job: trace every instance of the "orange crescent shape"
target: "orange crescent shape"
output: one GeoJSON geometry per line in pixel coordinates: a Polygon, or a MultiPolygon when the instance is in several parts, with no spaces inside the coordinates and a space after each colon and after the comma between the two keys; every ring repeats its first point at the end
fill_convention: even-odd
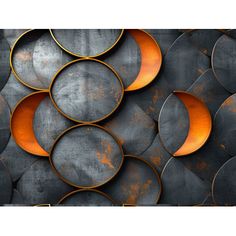
{"type": "Polygon", "coordinates": [[[201,148],[205,143],[209,137],[211,132],[212,126],[212,121],[210,113],[206,105],[200,100],[196,97],[189,93],[182,91],[174,91],[173,93],[182,101],[186,108],[188,112],[189,118],[189,124],[190,122],[188,134],[183,145],[172,155],[175,156],[181,156],[190,154],[201,148]]]}
{"type": "Polygon", "coordinates": [[[140,89],[144,87],[153,81],[159,72],[161,67],[162,61],[162,56],[160,47],[152,36],[146,32],[142,30],[132,29],[128,30],[128,31],[134,39],[138,45],[140,49],[141,57],[141,65],[139,73],[136,78],[135,81],[126,88],[125,91],[131,91],[140,89]]]}
{"type": "Polygon", "coordinates": [[[11,133],[16,142],[22,149],[31,154],[41,156],[49,156],[49,155],[39,144],[35,136],[33,128],[33,121],[35,112],[38,106],[43,99],[47,96],[48,96],[48,91],[42,91],[38,92],[32,93],[31,94],[23,98],[16,106],[12,114],[11,119],[11,133]]]}

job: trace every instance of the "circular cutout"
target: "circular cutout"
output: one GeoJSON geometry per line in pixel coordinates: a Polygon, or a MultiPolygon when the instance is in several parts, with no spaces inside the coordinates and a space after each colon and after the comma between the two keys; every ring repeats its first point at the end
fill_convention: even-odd
{"type": "Polygon", "coordinates": [[[111,181],[101,188],[102,190],[114,199],[117,203],[124,205],[155,205],[158,201],[160,197],[161,191],[162,190],[161,181],[157,172],[149,163],[145,161],[140,158],[134,156],[130,156],[126,155],[123,165],[117,176],[111,181]]]}
{"type": "Polygon", "coordinates": [[[81,189],[83,190],[77,190],[70,193],[63,197],[58,203],[59,205],[76,206],[110,206],[114,205],[114,203],[112,199],[109,196],[102,192],[98,190],[92,189],[87,190],[81,189]]]}
{"type": "Polygon", "coordinates": [[[50,96],[57,109],[66,117],[76,122],[87,123],[92,123],[100,121],[104,119],[115,111],[121,102],[124,94],[124,90],[123,85],[119,77],[113,69],[103,62],[95,59],[79,59],[69,63],[60,70],[56,75],[50,87],[50,96]]]}
{"type": "Polygon", "coordinates": [[[54,29],[50,31],[52,36],[59,46],[64,50],[72,55],[79,57],[96,57],[101,55],[105,53],[115,46],[117,42],[118,42],[122,35],[124,30],[116,29],[54,29]]]}
{"type": "Polygon", "coordinates": [[[65,131],[56,141],[52,149],[50,156],[50,161],[52,166],[62,180],[71,185],[76,187],[91,188],[97,187],[105,183],[115,176],[119,170],[123,162],[123,152],[121,147],[114,136],[102,127],[95,125],[77,125],[65,131]]]}
{"type": "Polygon", "coordinates": [[[73,59],[73,58],[62,50],[58,46],[54,41],[50,34],[49,30],[44,30],[30,30],[24,33],[18,38],[13,47],[11,51],[10,59],[12,71],[17,79],[26,86],[36,90],[48,89],[48,88],[55,73],[65,64],[73,59]]]}
{"type": "MultiPolygon", "coordinates": [[[[203,102],[196,97],[189,93],[182,91],[175,91],[171,96],[176,95],[184,105],[187,111],[188,116],[189,120],[189,126],[186,137],[183,144],[175,150],[170,153],[174,156],[181,156],[190,154],[202,147],[209,137],[211,132],[212,126],[211,116],[208,109],[203,102]]],[[[174,135],[169,145],[171,148],[173,145],[173,141],[175,141],[175,135],[170,128],[170,120],[169,118],[173,111],[172,109],[165,109],[166,105],[167,107],[169,103],[165,103],[162,108],[159,118],[159,127],[160,137],[165,147],[167,146],[167,150],[170,148],[166,145],[172,135],[174,135]]],[[[180,122],[182,126],[183,125],[181,120],[180,122]]]]}
{"type": "Polygon", "coordinates": [[[19,102],[16,106],[12,114],[11,119],[11,132],[16,142],[22,149],[31,154],[37,155],[40,156],[47,156],[49,155],[39,144],[35,136],[33,128],[33,121],[35,112],[37,108],[43,99],[47,96],[48,96],[48,91],[39,91],[41,92],[36,92],[29,95],[25,97],[21,100],[19,102]]]}

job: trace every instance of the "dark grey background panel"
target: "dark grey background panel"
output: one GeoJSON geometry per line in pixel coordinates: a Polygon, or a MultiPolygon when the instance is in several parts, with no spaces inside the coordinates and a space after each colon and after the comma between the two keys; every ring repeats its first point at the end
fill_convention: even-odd
{"type": "Polygon", "coordinates": [[[27,205],[27,203],[25,203],[23,197],[19,191],[15,189],[13,189],[13,195],[12,193],[11,203],[9,203],[17,206],[20,205],[27,205]]]}

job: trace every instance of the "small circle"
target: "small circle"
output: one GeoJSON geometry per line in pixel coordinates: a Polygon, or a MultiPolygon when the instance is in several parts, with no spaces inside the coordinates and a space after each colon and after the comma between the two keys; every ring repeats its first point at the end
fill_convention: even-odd
{"type": "Polygon", "coordinates": [[[79,59],[69,63],[59,71],[52,82],[50,89],[50,96],[57,109],[67,118],[77,122],[86,123],[93,123],[104,119],[115,111],[121,102],[124,92],[123,84],[115,71],[106,64],[98,60],[92,59],[79,59]]]}
{"type": "Polygon", "coordinates": [[[95,125],[77,125],[65,131],[56,141],[52,149],[50,156],[50,161],[52,166],[62,180],[71,185],[77,187],[91,188],[99,186],[105,183],[115,176],[119,170],[123,162],[123,152],[115,137],[102,127],[95,125]]]}

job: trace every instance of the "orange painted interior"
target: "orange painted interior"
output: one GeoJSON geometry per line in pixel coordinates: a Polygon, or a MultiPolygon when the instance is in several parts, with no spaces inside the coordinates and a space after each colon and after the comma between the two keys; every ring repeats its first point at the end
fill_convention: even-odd
{"type": "Polygon", "coordinates": [[[156,42],[150,35],[145,32],[141,30],[137,30],[133,29],[132,30],[128,30],[128,31],[135,40],[136,42],[139,46],[141,54],[141,67],[138,75],[134,82],[128,86],[125,90],[126,91],[131,91],[140,89],[144,87],[153,81],[157,75],[161,67],[162,60],[162,56],[160,48],[156,42]]]}
{"type": "Polygon", "coordinates": [[[186,155],[192,153],[202,147],[207,140],[210,134],[212,126],[212,123],[211,116],[208,109],[204,103],[203,102],[192,95],[186,92],[178,91],[174,92],[174,93],[183,103],[188,111],[189,117],[190,126],[189,127],[189,131],[186,139],[184,143],[173,155],[174,156],[181,156],[186,155]]]}
{"type": "Polygon", "coordinates": [[[38,92],[34,93],[29,96],[26,97],[22,100],[20,102],[16,107],[12,115],[11,122],[11,132],[17,144],[24,150],[32,154],[42,156],[49,156],[49,155],[39,144],[35,136],[33,128],[33,120],[35,112],[38,106],[43,99],[47,96],[48,96],[48,92],[42,91],[44,92],[38,92]]]}

